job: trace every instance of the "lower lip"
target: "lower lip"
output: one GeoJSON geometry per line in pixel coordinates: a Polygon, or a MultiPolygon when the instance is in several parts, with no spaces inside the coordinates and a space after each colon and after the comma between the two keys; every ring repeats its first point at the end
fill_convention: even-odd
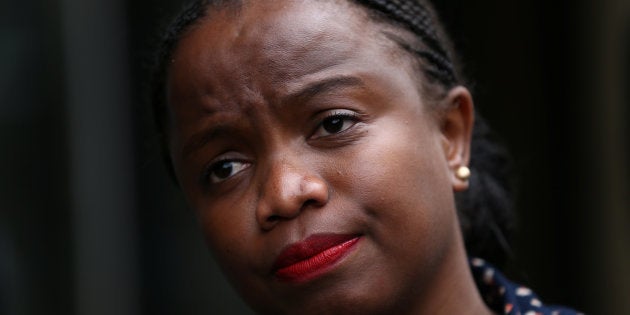
{"type": "Polygon", "coordinates": [[[345,256],[353,250],[361,237],[357,237],[327,249],[309,258],[291,265],[281,268],[275,272],[276,277],[283,281],[296,282],[306,282],[324,274],[329,271],[345,256]]]}

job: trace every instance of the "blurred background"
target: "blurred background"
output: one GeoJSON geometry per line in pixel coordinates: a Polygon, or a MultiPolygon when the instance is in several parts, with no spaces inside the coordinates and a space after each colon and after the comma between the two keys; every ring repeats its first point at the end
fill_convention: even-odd
{"type": "MultiPolygon", "coordinates": [[[[181,5],[181,0],[42,0],[20,1],[0,1],[0,258],[0,314],[250,314],[217,270],[202,241],[200,230],[180,193],[165,172],[144,93],[148,78],[147,65],[160,28],[181,5]]],[[[592,314],[630,314],[630,129],[630,0],[544,0],[486,1],[442,0],[436,4],[465,62],[467,75],[472,79],[477,109],[485,115],[514,156],[519,191],[517,200],[519,227],[514,244],[516,258],[507,270],[511,277],[534,288],[545,302],[568,305],[592,314]]]]}

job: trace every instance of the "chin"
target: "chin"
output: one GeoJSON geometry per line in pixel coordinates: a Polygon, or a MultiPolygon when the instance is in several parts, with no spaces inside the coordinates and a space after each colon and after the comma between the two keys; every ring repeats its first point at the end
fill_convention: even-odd
{"type": "Polygon", "coordinates": [[[257,313],[273,315],[284,314],[290,315],[331,314],[398,314],[397,306],[393,301],[400,301],[401,294],[392,281],[391,277],[385,275],[377,270],[364,270],[350,278],[347,273],[340,277],[329,277],[291,288],[278,291],[269,296],[250,294],[254,298],[247,301],[252,309],[257,313]],[[276,301],[272,306],[269,301],[276,301]]]}

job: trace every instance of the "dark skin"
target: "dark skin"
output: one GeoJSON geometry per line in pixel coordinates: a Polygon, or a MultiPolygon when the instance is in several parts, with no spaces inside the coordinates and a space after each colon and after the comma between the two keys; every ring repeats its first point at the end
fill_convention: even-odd
{"type": "Polygon", "coordinates": [[[438,104],[429,104],[422,95],[414,61],[383,35],[383,30],[392,28],[370,21],[362,10],[344,2],[320,1],[250,1],[241,8],[216,11],[197,24],[179,43],[169,69],[168,96],[170,111],[170,148],[175,170],[190,205],[198,214],[208,245],[233,285],[255,311],[267,314],[489,314],[476,289],[469,270],[455,209],[454,192],[466,189],[468,183],[455,175],[457,168],[468,163],[473,114],[472,97],[464,87],[453,88],[438,104]],[[318,233],[354,234],[362,236],[355,248],[324,274],[307,282],[295,283],[279,280],[272,271],[274,261],[284,247],[318,233]]]}

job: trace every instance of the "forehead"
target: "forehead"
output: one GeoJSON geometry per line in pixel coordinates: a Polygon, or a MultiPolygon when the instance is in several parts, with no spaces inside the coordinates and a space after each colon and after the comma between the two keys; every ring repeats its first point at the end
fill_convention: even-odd
{"type": "Polygon", "coordinates": [[[373,54],[384,43],[373,39],[379,36],[374,24],[369,22],[366,12],[355,5],[344,1],[314,1],[282,0],[280,1],[247,1],[238,8],[217,9],[211,8],[205,18],[192,28],[180,42],[174,54],[170,70],[170,87],[178,91],[199,91],[210,86],[238,79],[239,83],[252,85],[259,75],[271,83],[287,83],[288,80],[326,69],[359,54],[373,54]],[[185,87],[177,84],[186,81],[185,87]]]}

